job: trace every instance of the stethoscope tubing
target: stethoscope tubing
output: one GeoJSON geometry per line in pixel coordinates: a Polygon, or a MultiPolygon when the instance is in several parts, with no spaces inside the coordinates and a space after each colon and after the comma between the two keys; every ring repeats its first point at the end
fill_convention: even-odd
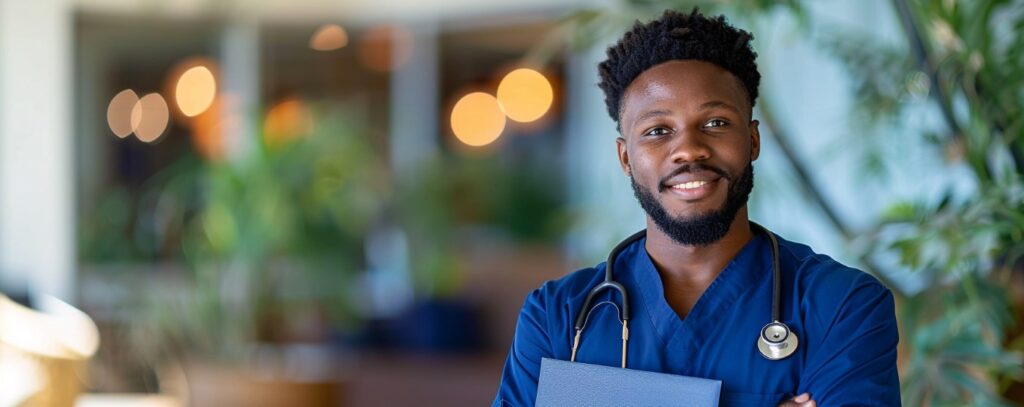
{"type": "MultiPolygon", "coordinates": [[[[797,338],[785,323],[780,321],[781,279],[778,242],[773,233],[757,223],[750,222],[751,227],[760,231],[769,238],[772,255],[772,269],[773,269],[771,322],[763,327],[758,337],[757,348],[764,357],[773,360],[780,360],[794,353],[798,343],[797,338]],[[772,337],[768,336],[768,329],[783,330],[772,337]]],[[[575,332],[570,360],[575,362],[587,316],[594,298],[605,290],[613,290],[619,293],[622,300],[621,315],[623,327],[622,334],[621,367],[626,368],[628,340],[629,336],[628,322],[630,315],[627,289],[614,279],[613,268],[618,255],[630,245],[646,237],[646,228],[633,234],[616,245],[609,254],[606,264],[604,280],[589,291],[575,320],[574,327],[575,332]]]]}

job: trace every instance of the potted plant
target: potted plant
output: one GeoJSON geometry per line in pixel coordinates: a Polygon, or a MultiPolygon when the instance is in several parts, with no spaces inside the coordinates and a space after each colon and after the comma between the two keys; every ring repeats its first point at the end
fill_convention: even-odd
{"type": "Polygon", "coordinates": [[[148,187],[162,204],[139,208],[139,217],[164,220],[157,229],[179,231],[159,234],[167,239],[180,239],[180,257],[192,274],[182,289],[153,297],[134,330],[135,343],[152,360],[180,367],[179,381],[165,380],[193,405],[337,405],[338,377],[329,362],[330,352],[323,351],[333,328],[357,323],[352,310],[350,284],[361,264],[362,240],[386,197],[387,174],[361,127],[340,109],[320,106],[302,114],[316,115],[299,126],[265,126],[262,137],[247,154],[235,160],[191,161],[155,178],[148,187]]]}

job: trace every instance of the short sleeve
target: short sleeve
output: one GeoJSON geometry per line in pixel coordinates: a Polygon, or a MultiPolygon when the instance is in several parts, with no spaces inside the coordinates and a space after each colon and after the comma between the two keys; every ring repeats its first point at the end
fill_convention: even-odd
{"type": "Polygon", "coordinates": [[[818,315],[815,328],[824,333],[816,349],[808,353],[804,371],[801,376],[800,393],[807,392],[822,406],[899,406],[901,402],[897,363],[898,330],[895,315],[893,294],[870,276],[864,275],[849,287],[846,294],[835,297],[843,299],[826,315],[818,315]]]}
{"type": "Polygon", "coordinates": [[[532,406],[535,402],[541,359],[552,355],[550,340],[547,331],[547,316],[542,287],[535,290],[528,295],[519,315],[512,344],[504,366],[501,382],[495,399],[492,406],[496,407],[511,406],[532,406]]]}

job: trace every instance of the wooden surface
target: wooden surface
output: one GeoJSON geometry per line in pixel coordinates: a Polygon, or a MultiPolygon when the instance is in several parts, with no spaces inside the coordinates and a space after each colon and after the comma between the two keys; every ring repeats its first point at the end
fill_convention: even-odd
{"type": "Polygon", "coordinates": [[[504,357],[437,356],[377,355],[360,358],[359,369],[350,387],[351,393],[346,396],[347,405],[355,407],[386,406],[487,406],[492,402],[498,388],[504,357]]]}

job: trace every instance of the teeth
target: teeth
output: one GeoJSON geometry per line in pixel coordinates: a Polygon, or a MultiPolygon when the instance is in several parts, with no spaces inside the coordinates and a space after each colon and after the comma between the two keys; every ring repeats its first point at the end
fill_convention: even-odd
{"type": "Polygon", "coordinates": [[[692,182],[680,183],[682,184],[673,185],[672,188],[677,189],[693,189],[698,188],[708,183],[707,181],[690,181],[692,182]]]}

